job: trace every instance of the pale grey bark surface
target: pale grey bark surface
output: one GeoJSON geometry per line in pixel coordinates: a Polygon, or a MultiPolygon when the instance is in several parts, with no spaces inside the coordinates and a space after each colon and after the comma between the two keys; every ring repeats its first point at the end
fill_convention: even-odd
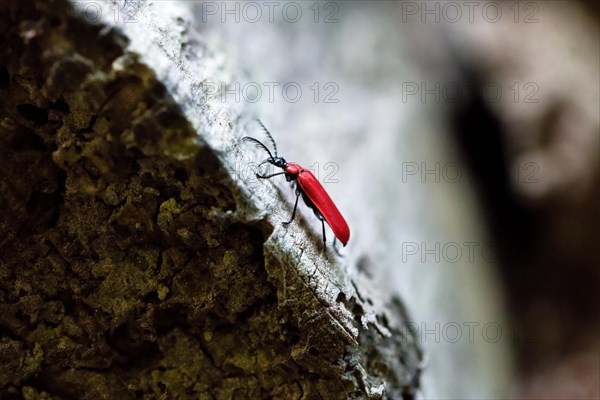
{"type": "MultiPolygon", "coordinates": [[[[506,94],[492,106],[507,126],[522,126],[508,139],[514,164],[532,159],[548,168],[537,185],[510,182],[533,203],[569,188],[570,176],[583,175],[572,197],[592,186],[597,164],[598,93],[559,84],[558,74],[543,77],[527,60],[526,48],[510,62],[521,66],[520,84],[532,81],[551,91],[555,102],[568,102],[568,89],[581,93],[582,124],[575,130],[559,129],[559,151],[537,151],[535,147],[548,103],[522,107],[510,99],[513,74],[499,60],[522,40],[489,23],[440,26],[404,23],[403,3],[297,3],[302,15],[295,21],[282,13],[286,4],[275,2],[272,19],[267,6],[257,2],[263,16],[256,22],[243,3],[225,2],[152,1],[78,1],[70,13],[59,0],[27,7],[0,6],[20,11],[3,15],[2,28],[13,47],[1,53],[0,85],[6,105],[2,110],[3,147],[19,154],[0,175],[7,217],[0,226],[3,235],[2,284],[2,355],[1,394],[33,398],[77,396],[87,391],[89,397],[216,398],[499,399],[511,396],[513,327],[507,323],[495,273],[498,261],[484,228],[467,166],[463,165],[451,137],[443,84],[456,80],[455,61],[476,62],[506,94]],[[332,232],[328,230],[328,250],[322,250],[320,222],[300,203],[295,223],[282,227],[292,211],[294,191],[283,178],[260,182],[252,175],[265,153],[240,141],[247,134],[265,140],[254,119],[259,116],[277,140],[280,155],[313,169],[350,224],[351,240],[338,258],[331,249],[332,232]],[[19,135],[32,142],[44,168],[26,168],[30,156],[19,135]],[[108,247],[117,242],[118,251],[99,254],[78,243],[87,240],[108,247]],[[60,270],[55,282],[29,265],[29,253],[43,273],[60,270]],[[60,295],[46,297],[46,285],[61,287],[60,295]],[[38,199],[52,200],[52,212],[45,212],[38,199]],[[33,242],[35,251],[11,244],[33,242]],[[29,237],[22,231],[42,225],[29,237]],[[449,49],[465,48],[465,54],[453,54],[449,49]],[[560,160],[577,160],[564,169],[560,160]]],[[[593,76],[599,65],[590,41],[582,40],[574,62],[583,76],[593,76]]],[[[561,114],[560,127],[577,118],[569,112],[561,114]]],[[[551,6],[544,16],[558,15],[551,6]]]]}
{"type": "MultiPolygon", "coordinates": [[[[217,218],[238,219],[248,224],[263,221],[275,229],[265,245],[265,266],[269,281],[277,288],[277,308],[289,310],[302,338],[291,350],[292,360],[318,376],[313,379],[319,394],[325,398],[342,398],[346,396],[361,398],[396,398],[412,395],[418,382],[421,364],[419,346],[403,323],[407,318],[394,293],[385,293],[379,297],[389,305],[372,305],[371,297],[379,296],[355,285],[345,268],[357,262],[352,259],[337,261],[330,249],[324,254],[319,242],[320,236],[306,236],[307,225],[300,220],[285,229],[281,226],[282,217],[291,211],[287,198],[271,185],[252,179],[252,157],[265,157],[250,148],[241,148],[239,140],[251,126],[252,120],[246,117],[253,111],[242,102],[222,102],[220,91],[214,94],[212,83],[220,88],[232,86],[239,82],[238,67],[221,46],[219,32],[204,32],[197,19],[191,18],[197,5],[183,2],[130,3],[120,11],[135,15],[135,22],[118,24],[130,41],[129,50],[140,54],[140,60],[152,68],[199,134],[199,140],[207,143],[218,156],[225,170],[231,174],[239,202],[236,212],[217,218]],[[336,366],[318,365],[332,361],[336,366]],[[245,173],[246,179],[238,179],[245,173]]],[[[102,13],[104,23],[111,23],[109,16],[114,15],[115,10],[105,3],[102,13]]],[[[314,396],[310,390],[306,398],[314,396]]]]}
{"type": "Polygon", "coordinates": [[[236,73],[217,43],[191,28],[189,2],[74,3],[74,12],[63,0],[51,4],[33,1],[26,4],[3,4],[0,73],[2,94],[0,147],[4,163],[0,179],[2,210],[0,266],[1,282],[0,394],[4,398],[151,398],[280,399],[413,398],[418,387],[422,354],[410,331],[401,328],[407,316],[399,300],[386,295],[388,312],[372,301],[367,289],[355,284],[346,270],[351,263],[337,258],[329,248],[324,253],[319,240],[301,220],[286,230],[281,227],[280,213],[291,209],[275,186],[236,178],[236,167],[255,153],[238,145],[244,126],[238,116],[247,109],[243,104],[226,105],[206,93],[206,81],[231,83],[236,73]]]}
{"type": "MultiPolygon", "coordinates": [[[[425,347],[428,361],[424,378],[423,398],[503,398],[509,373],[508,337],[498,342],[487,340],[480,328],[489,324],[505,327],[489,269],[490,258],[482,253],[488,245],[480,224],[468,211],[474,207],[469,181],[447,182],[409,176],[404,181],[407,164],[441,171],[445,164],[459,162],[449,140],[444,140],[444,123],[441,103],[426,106],[403,97],[407,83],[420,83],[430,76],[414,59],[419,50],[397,22],[397,7],[386,3],[373,7],[339,4],[333,23],[315,22],[307,4],[301,7],[305,17],[294,23],[276,14],[273,23],[264,18],[258,23],[225,23],[222,9],[215,15],[207,14],[202,2],[127,2],[124,7],[134,15],[136,23],[116,23],[131,40],[129,50],[140,53],[142,60],[152,67],[204,141],[216,152],[226,171],[235,179],[241,206],[227,219],[266,220],[274,230],[265,247],[265,266],[282,305],[292,305],[308,338],[318,325],[320,333],[345,345],[350,352],[371,347],[386,354],[384,365],[393,378],[373,372],[372,355],[352,359],[354,383],[363,396],[398,398],[398,389],[415,378],[420,366],[415,348],[402,356],[409,327],[417,326],[417,341],[425,347]],[[259,115],[277,139],[281,155],[309,166],[316,161],[321,177],[328,174],[325,163],[333,162],[338,182],[324,184],[350,223],[353,237],[343,259],[332,264],[333,256],[324,257],[319,246],[320,226],[302,206],[298,223],[284,229],[280,223],[290,214],[294,193],[286,184],[257,182],[249,172],[265,155],[239,144],[240,136],[258,133],[250,119],[259,115]],[[464,253],[460,263],[448,262],[435,247],[457,242],[464,253]],[[303,90],[298,102],[287,100],[282,90],[288,82],[303,90]],[[257,103],[243,89],[257,84],[262,90],[257,103]],[[396,297],[407,303],[411,317],[398,312],[396,297]],[[450,330],[457,324],[461,330],[458,344],[449,339],[450,330]],[[476,258],[467,260],[468,243],[476,248],[476,258]],[[416,244],[420,252],[407,257],[407,247],[416,244]],[[275,85],[274,100],[268,99],[269,84],[275,85]],[[399,359],[410,364],[409,370],[393,361],[399,359]],[[431,247],[438,255],[422,255],[431,247]],[[316,303],[306,303],[307,292],[316,303]],[[332,92],[334,103],[324,101],[332,92]],[[314,83],[321,91],[315,98],[314,83]]],[[[112,23],[116,11],[105,4],[103,22],[112,23]]]]}

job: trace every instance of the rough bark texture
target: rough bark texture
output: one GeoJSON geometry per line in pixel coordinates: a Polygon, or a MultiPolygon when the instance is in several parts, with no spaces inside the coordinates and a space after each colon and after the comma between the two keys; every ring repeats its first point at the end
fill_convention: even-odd
{"type": "MultiPolygon", "coordinates": [[[[127,50],[128,38],[117,31],[76,16],[64,1],[0,3],[0,290],[0,398],[5,399],[177,398],[204,399],[279,399],[412,398],[418,385],[420,354],[412,337],[381,313],[371,312],[339,264],[331,263],[318,250],[293,248],[278,235],[271,236],[274,224],[263,214],[257,213],[251,199],[225,171],[228,167],[203,139],[208,133],[189,121],[177,99],[138,55],[127,50]]],[[[397,313],[393,320],[406,318],[398,300],[389,308],[397,313]]]]}

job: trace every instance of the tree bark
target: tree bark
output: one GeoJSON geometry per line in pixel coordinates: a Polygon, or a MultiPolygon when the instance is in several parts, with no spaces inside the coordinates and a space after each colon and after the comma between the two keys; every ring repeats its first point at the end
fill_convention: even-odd
{"type": "Polygon", "coordinates": [[[175,398],[188,399],[412,399],[419,384],[421,353],[411,331],[402,327],[408,318],[399,299],[390,297],[386,308],[369,304],[370,293],[347,274],[348,263],[321,248],[320,239],[300,223],[281,228],[278,209],[263,209],[275,199],[288,213],[292,207],[273,186],[235,179],[236,166],[249,161],[237,144],[244,129],[238,117],[244,110],[241,104],[226,107],[205,92],[202,81],[228,82],[229,71],[217,52],[201,52],[214,47],[190,33],[184,5],[128,1],[123,9],[104,2],[74,4],[58,0],[0,3],[0,25],[0,130],[0,201],[0,397],[8,399],[175,398]]]}

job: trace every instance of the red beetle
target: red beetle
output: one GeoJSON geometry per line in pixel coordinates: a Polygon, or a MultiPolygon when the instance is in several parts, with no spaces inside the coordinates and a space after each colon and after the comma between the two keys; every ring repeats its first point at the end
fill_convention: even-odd
{"type": "Polygon", "coordinates": [[[269,132],[264,126],[261,121],[257,120],[273,145],[275,157],[268,148],[262,143],[256,139],[251,137],[243,137],[244,141],[251,142],[261,147],[268,153],[269,157],[258,166],[269,163],[285,171],[267,175],[255,174],[259,179],[265,179],[284,174],[287,181],[297,181],[296,190],[296,198],[294,207],[290,221],[283,222],[284,226],[290,223],[294,220],[299,198],[301,196],[307,206],[311,208],[318,219],[322,222],[323,234],[323,241],[324,245],[326,241],[325,228],[325,220],[331,228],[336,238],[345,246],[349,240],[350,234],[349,228],[345,220],[323,187],[310,170],[306,169],[295,163],[288,162],[283,158],[278,156],[275,142],[269,132]]]}

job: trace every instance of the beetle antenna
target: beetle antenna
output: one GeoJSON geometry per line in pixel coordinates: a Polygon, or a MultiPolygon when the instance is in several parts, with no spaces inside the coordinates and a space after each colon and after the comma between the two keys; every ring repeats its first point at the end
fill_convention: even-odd
{"type": "Polygon", "coordinates": [[[273,158],[273,156],[269,149],[261,142],[254,138],[246,136],[242,138],[243,141],[250,142],[260,147],[266,151],[270,157],[271,158],[273,158]]]}
{"type": "Polygon", "coordinates": [[[264,132],[266,133],[270,140],[273,146],[274,152],[276,157],[278,156],[277,147],[275,142],[273,138],[270,133],[264,125],[260,120],[261,119],[256,119],[256,120],[259,124],[264,132]]]}

